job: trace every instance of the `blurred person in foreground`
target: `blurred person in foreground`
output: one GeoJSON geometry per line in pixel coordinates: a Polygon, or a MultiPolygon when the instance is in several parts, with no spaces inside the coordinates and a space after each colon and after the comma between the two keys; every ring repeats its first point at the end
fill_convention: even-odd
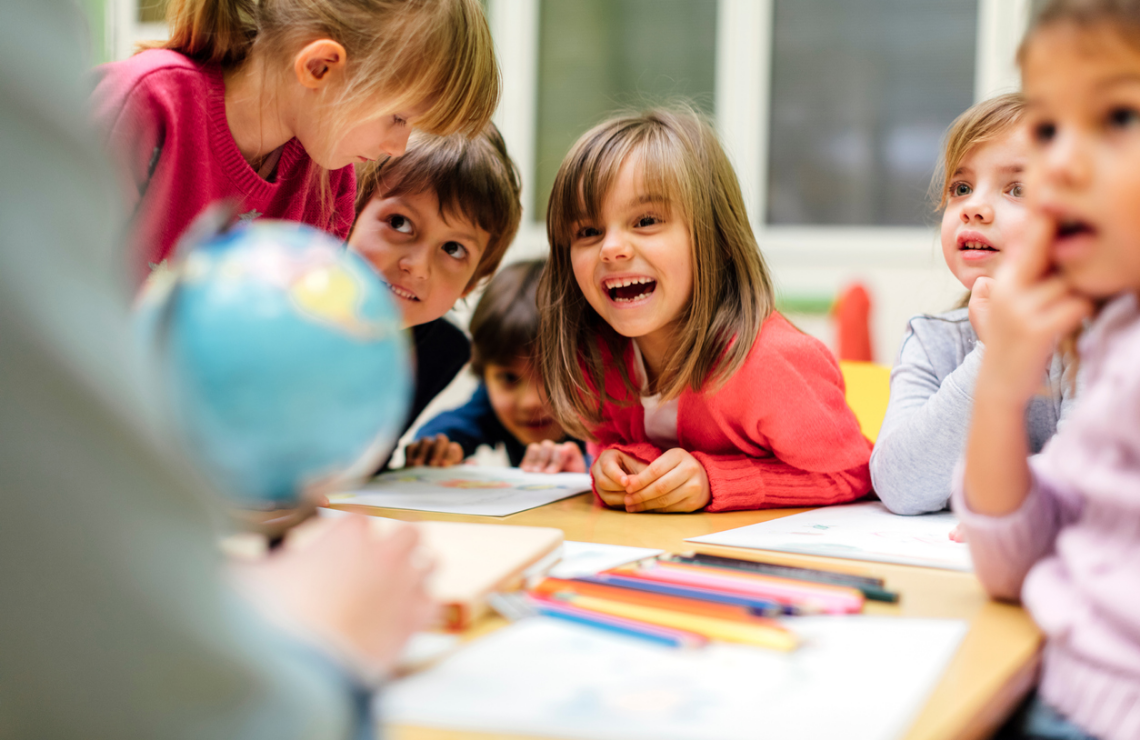
{"type": "Polygon", "coordinates": [[[424,591],[425,572],[411,563],[417,542],[410,529],[379,541],[359,516],[339,521],[301,552],[289,549],[263,561],[227,571],[214,541],[219,504],[173,450],[149,370],[132,343],[117,227],[123,220],[119,204],[109,199],[114,175],[95,154],[100,150],[80,122],[86,120],[82,23],[65,0],[17,0],[6,5],[0,31],[0,60],[12,73],[0,84],[0,288],[0,563],[0,656],[0,736],[32,738],[360,738],[372,736],[371,693],[389,671],[406,637],[430,619],[432,607],[424,591]]]}

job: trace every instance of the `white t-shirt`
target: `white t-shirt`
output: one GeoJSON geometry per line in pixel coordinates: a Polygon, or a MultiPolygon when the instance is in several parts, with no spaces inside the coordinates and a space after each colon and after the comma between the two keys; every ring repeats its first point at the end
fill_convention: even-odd
{"type": "MultiPolygon", "coordinates": [[[[664,450],[678,447],[677,421],[678,417],[678,400],[674,399],[663,403],[660,402],[660,394],[650,395],[641,394],[640,398],[644,409],[644,424],[647,437],[657,446],[664,450]]],[[[634,343],[635,368],[642,391],[648,387],[647,373],[642,355],[636,341],[634,343]]]]}

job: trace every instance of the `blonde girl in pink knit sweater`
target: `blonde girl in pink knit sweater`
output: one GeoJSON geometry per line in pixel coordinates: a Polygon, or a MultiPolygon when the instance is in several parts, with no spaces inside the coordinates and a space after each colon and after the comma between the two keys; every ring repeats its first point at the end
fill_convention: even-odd
{"type": "Polygon", "coordinates": [[[1122,740],[1140,738],[1140,301],[1140,0],[1054,0],[1040,13],[1020,52],[1031,147],[1026,177],[1031,236],[998,270],[991,297],[989,343],[978,377],[963,479],[954,497],[982,583],[994,597],[1022,600],[1048,638],[1038,704],[1029,714],[1031,736],[1122,740]],[[1083,377],[1081,397],[1070,419],[1037,457],[1027,463],[1024,409],[1039,389],[1042,370],[1058,343],[1090,318],[1078,345],[1083,377]]]}
{"type": "Polygon", "coordinates": [[[134,280],[144,279],[147,266],[166,259],[183,230],[211,201],[232,200],[246,219],[265,217],[304,222],[345,238],[354,219],[355,164],[403,155],[412,128],[435,134],[479,133],[487,124],[499,98],[499,77],[488,26],[478,0],[170,0],[166,8],[170,37],[127,59],[99,67],[92,99],[93,115],[122,174],[126,204],[132,213],[130,235],[134,280]]]}

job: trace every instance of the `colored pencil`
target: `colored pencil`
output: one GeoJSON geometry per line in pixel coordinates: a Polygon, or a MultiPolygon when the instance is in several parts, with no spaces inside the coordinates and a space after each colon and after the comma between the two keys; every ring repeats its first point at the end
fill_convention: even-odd
{"type": "Polygon", "coordinates": [[[582,608],[572,604],[547,598],[530,597],[528,601],[539,614],[594,627],[619,634],[630,636],[673,647],[699,647],[708,643],[708,638],[702,634],[654,624],[582,608]]]}
{"type": "Polygon", "coordinates": [[[672,584],[724,591],[737,595],[747,595],[771,600],[785,605],[812,607],[831,614],[851,613],[861,611],[864,598],[861,592],[855,589],[772,577],[746,573],[730,573],[725,570],[678,564],[662,561],[646,568],[634,569],[619,568],[612,571],[623,576],[672,584]]]}
{"type": "Polygon", "coordinates": [[[583,581],[624,587],[648,592],[747,607],[762,616],[774,616],[788,614],[812,613],[812,610],[805,610],[778,603],[770,599],[738,594],[727,593],[719,590],[672,584],[632,577],[612,572],[606,572],[593,576],[576,579],[583,581]]]}
{"type": "Polygon", "coordinates": [[[649,571],[663,570],[669,574],[668,578],[677,578],[694,583],[709,582],[716,587],[741,590],[746,593],[755,593],[785,603],[814,605],[826,613],[851,613],[861,611],[865,598],[859,590],[851,587],[817,583],[738,571],[676,563],[662,562],[654,565],[649,571]]]}
{"type": "Polygon", "coordinates": [[[784,651],[793,650],[799,644],[796,635],[774,621],[771,625],[755,623],[744,623],[690,614],[680,613],[670,610],[632,604],[585,596],[572,596],[565,600],[573,606],[613,616],[647,622],[651,624],[697,633],[712,639],[754,645],[784,651]]]}
{"type": "Polygon", "coordinates": [[[767,618],[759,616],[749,607],[716,602],[700,599],[663,594],[611,584],[605,584],[576,579],[546,578],[531,589],[531,594],[558,598],[560,594],[590,596],[639,605],[668,609],[680,612],[724,619],[732,621],[770,623],[767,618]]]}
{"type": "Polygon", "coordinates": [[[721,568],[835,585],[848,586],[859,589],[867,599],[891,603],[898,602],[899,594],[885,589],[883,579],[833,571],[808,568],[697,553],[689,554],[667,556],[668,561],[721,568]]]}

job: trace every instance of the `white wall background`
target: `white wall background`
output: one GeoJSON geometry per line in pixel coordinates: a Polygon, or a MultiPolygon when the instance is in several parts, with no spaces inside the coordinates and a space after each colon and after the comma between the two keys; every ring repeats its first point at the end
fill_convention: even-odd
{"type": "MultiPolygon", "coordinates": [[[[835,228],[770,227],[759,221],[764,195],[771,48],[772,0],[718,0],[716,125],[738,173],[761,248],[774,274],[778,289],[790,294],[833,295],[855,279],[865,284],[873,295],[872,338],[876,361],[891,364],[908,319],[916,313],[947,311],[965,292],[945,267],[935,229],[893,228],[835,228]]],[[[504,97],[495,118],[524,179],[524,205],[532,203],[535,174],[537,56],[540,0],[487,0],[488,13],[503,73],[504,97]]],[[[975,100],[1019,88],[1015,54],[1029,16],[1030,0],[979,0],[975,100]]],[[[548,252],[543,225],[524,214],[524,225],[506,261],[544,256],[548,252]]],[[[830,325],[824,318],[792,315],[804,329],[833,344],[830,325]]],[[[462,322],[465,313],[461,308],[456,317],[462,322]]]]}

